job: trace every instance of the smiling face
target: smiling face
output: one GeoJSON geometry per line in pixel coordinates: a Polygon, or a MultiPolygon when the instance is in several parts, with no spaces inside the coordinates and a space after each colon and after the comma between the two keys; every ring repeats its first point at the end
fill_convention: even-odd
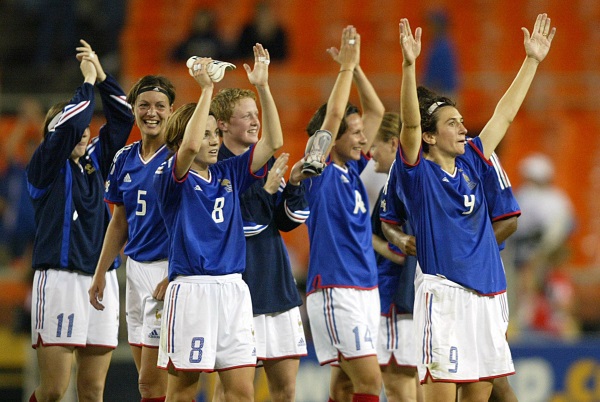
{"type": "Polygon", "coordinates": [[[250,98],[242,98],[236,103],[229,121],[220,121],[220,127],[223,133],[223,137],[226,145],[229,149],[242,147],[247,148],[258,142],[259,136],[259,132],[261,127],[257,105],[254,99],[250,98]]]}
{"type": "Polygon", "coordinates": [[[438,111],[438,115],[436,127],[437,133],[423,133],[424,140],[430,144],[430,152],[435,152],[442,156],[456,157],[465,153],[466,139],[467,130],[463,124],[463,117],[454,106],[444,106],[438,111]]]}
{"type": "Polygon", "coordinates": [[[90,135],[91,136],[89,127],[87,128],[86,128],[80,141],[75,147],[72,152],[70,156],[72,160],[76,161],[85,154],[86,148],[90,139],[90,135]]]}
{"type": "Polygon", "coordinates": [[[354,113],[347,116],[346,117],[347,130],[336,139],[332,151],[334,159],[341,163],[345,163],[351,160],[360,160],[362,149],[362,147],[368,142],[363,132],[363,124],[361,116],[358,113],[354,113]]]}
{"type": "Polygon", "coordinates": [[[195,161],[200,166],[205,168],[216,163],[218,158],[218,152],[220,143],[220,139],[217,127],[217,122],[214,116],[208,116],[206,127],[200,151],[196,156],[195,161]]]}
{"type": "Polygon", "coordinates": [[[164,93],[156,91],[147,91],[139,94],[135,102],[134,111],[136,123],[140,130],[142,136],[142,140],[147,139],[155,138],[163,134],[167,119],[172,114],[172,106],[169,102],[169,98],[164,93]]]}

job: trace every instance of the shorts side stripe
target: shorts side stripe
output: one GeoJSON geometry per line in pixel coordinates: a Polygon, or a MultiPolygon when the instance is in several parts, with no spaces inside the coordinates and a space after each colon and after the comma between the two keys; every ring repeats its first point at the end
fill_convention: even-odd
{"type": "Polygon", "coordinates": [[[432,305],[432,301],[433,297],[430,293],[426,293],[425,296],[426,313],[425,318],[425,322],[423,338],[423,355],[422,364],[429,364],[432,360],[431,354],[432,344],[431,323],[432,305]]]}
{"type": "Polygon", "coordinates": [[[36,303],[36,329],[43,329],[44,320],[45,304],[46,293],[45,292],[45,288],[47,280],[47,271],[39,271],[38,281],[37,285],[38,291],[38,295],[36,303]]]}
{"type": "Polygon", "coordinates": [[[324,301],[324,312],[326,325],[330,339],[333,344],[339,344],[339,336],[337,330],[335,319],[335,313],[333,303],[333,289],[323,289],[324,301]]]}
{"type": "Polygon", "coordinates": [[[175,324],[174,326],[176,311],[177,299],[180,288],[180,284],[175,284],[172,288],[169,297],[169,310],[168,314],[169,320],[168,327],[170,330],[168,334],[167,341],[167,350],[171,353],[175,353],[175,347],[174,343],[175,335],[174,336],[175,328],[175,324]]]}

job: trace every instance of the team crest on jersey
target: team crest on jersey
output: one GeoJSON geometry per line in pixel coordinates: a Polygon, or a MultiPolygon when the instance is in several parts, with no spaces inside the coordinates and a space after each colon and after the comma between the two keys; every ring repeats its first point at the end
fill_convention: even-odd
{"type": "Polygon", "coordinates": [[[476,183],[472,181],[471,180],[467,174],[461,169],[460,170],[462,176],[466,182],[470,190],[471,188],[471,190],[476,187],[476,183]]]}
{"type": "Polygon", "coordinates": [[[158,309],[156,309],[155,312],[155,318],[160,321],[162,316],[162,311],[158,309]]]}
{"type": "Polygon", "coordinates": [[[91,163],[87,163],[85,166],[85,170],[87,173],[89,175],[95,172],[96,170],[92,164],[91,163]]]}
{"type": "Polygon", "coordinates": [[[232,192],[233,191],[231,181],[228,179],[221,179],[220,182],[221,182],[221,186],[224,186],[226,191],[228,192],[232,192]]]}

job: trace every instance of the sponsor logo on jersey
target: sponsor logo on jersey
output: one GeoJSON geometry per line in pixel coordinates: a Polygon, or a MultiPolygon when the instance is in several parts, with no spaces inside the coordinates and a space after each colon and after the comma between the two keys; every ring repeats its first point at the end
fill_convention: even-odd
{"type": "Polygon", "coordinates": [[[385,212],[387,211],[387,203],[385,199],[383,199],[382,201],[381,199],[380,206],[381,210],[385,212]]]}
{"type": "Polygon", "coordinates": [[[300,338],[300,339],[297,346],[300,347],[302,347],[306,346],[306,342],[305,342],[304,338],[300,338]]]}
{"type": "Polygon", "coordinates": [[[85,170],[87,173],[89,175],[95,172],[96,170],[92,164],[91,163],[87,163],[85,166],[85,170]]]}
{"type": "Polygon", "coordinates": [[[130,176],[128,172],[124,178],[124,182],[126,183],[130,183],[132,181],[130,176]]]}
{"type": "Polygon", "coordinates": [[[350,183],[350,182],[346,176],[342,175],[340,175],[341,181],[344,183],[350,183]]]}
{"type": "Polygon", "coordinates": [[[195,191],[202,191],[202,188],[198,185],[197,184],[194,188],[195,191]]]}
{"type": "Polygon", "coordinates": [[[156,329],[153,329],[148,335],[149,338],[152,339],[159,339],[160,337],[160,335],[156,329]]]}
{"type": "Polygon", "coordinates": [[[252,352],[252,356],[255,357],[256,357],[256,348],[254,347],[252,352]]]}
{"type": "Polygon", "coordinates": [[[105,192],[108,192],[109,190],[110,184],[110,180],[107,180],[105,183],[105,192]]]}
{"type": "Polygon", "coordinates": [[[448,178],[447,177],[443,177],[442,181],[445,182],[449,182],[448,178]]]}

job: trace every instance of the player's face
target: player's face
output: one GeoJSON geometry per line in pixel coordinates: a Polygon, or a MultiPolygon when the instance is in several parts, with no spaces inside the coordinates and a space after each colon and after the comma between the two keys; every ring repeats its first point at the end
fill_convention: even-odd
{"type": "Polygon", "coordinates": [[[436,146],[442,153],[454,156],[465,154],[466,138],[467,131],[463,123],[463,118],[456,108],[449,106],[440,108],[437,124],[436,146]]]}
{"type": "Polygon", "coordinates": [[[224,122],[223,127],[224,135],[230,140],[243,147],[249,147],[258,142],[259,136],[259,132],[261,127],[258,109],[255,101],[250,98],[243,98],[237,102],[235,106],[229,122],[224,122]]]}
{"type": "Polygon", "coordinates": [[[376,138],[373,143],[370,151],[372,158],[374,162],[374,168],[375,172],[380,173],[388,173],[389,169],[395,158],[397,147],[395,141],[391,139],[387,142],[379,138],[376,138]]]}
{"type": "Polygon", "coordinates": [[[337,139],[335,141],[335,145],[332,151],[345,163],[350,160],[360,160],[362,148],[366,143],[367,141],[363,131],[363,123],[361,117],[357,112],[346,117],[347,130],[337,139]]]}
{"type": "Polygon", "coordinates": [[[87,128],[86,128],[82,137],[80,141],[75,147],[72,152],[71,157],[71,159],[76,160],[77,160],[84,155],[90,138],[90,131],[89,127],[87,128]]]}
{"type": "Polygon", "coordinates": [[[202,145],[199,153],[196,157],[196,159],[200,164],[207,165],[211,165],[217,162],[220,139],[217,128],[217,123],[214,116],[208,116],[205,132],[202,142],[202,145]]]}
{"type": "Polygon", "coordinates": [[[147,91],[140,94],[136,100],[134,107],[134,111],[136,123],[140,130],[142,136],[142,140],[145,138],[153,138],[163,134],[167,119],[171,114],[173,110],[169,102],[169,98],[164,93],[152,91],[147,91]]]}

